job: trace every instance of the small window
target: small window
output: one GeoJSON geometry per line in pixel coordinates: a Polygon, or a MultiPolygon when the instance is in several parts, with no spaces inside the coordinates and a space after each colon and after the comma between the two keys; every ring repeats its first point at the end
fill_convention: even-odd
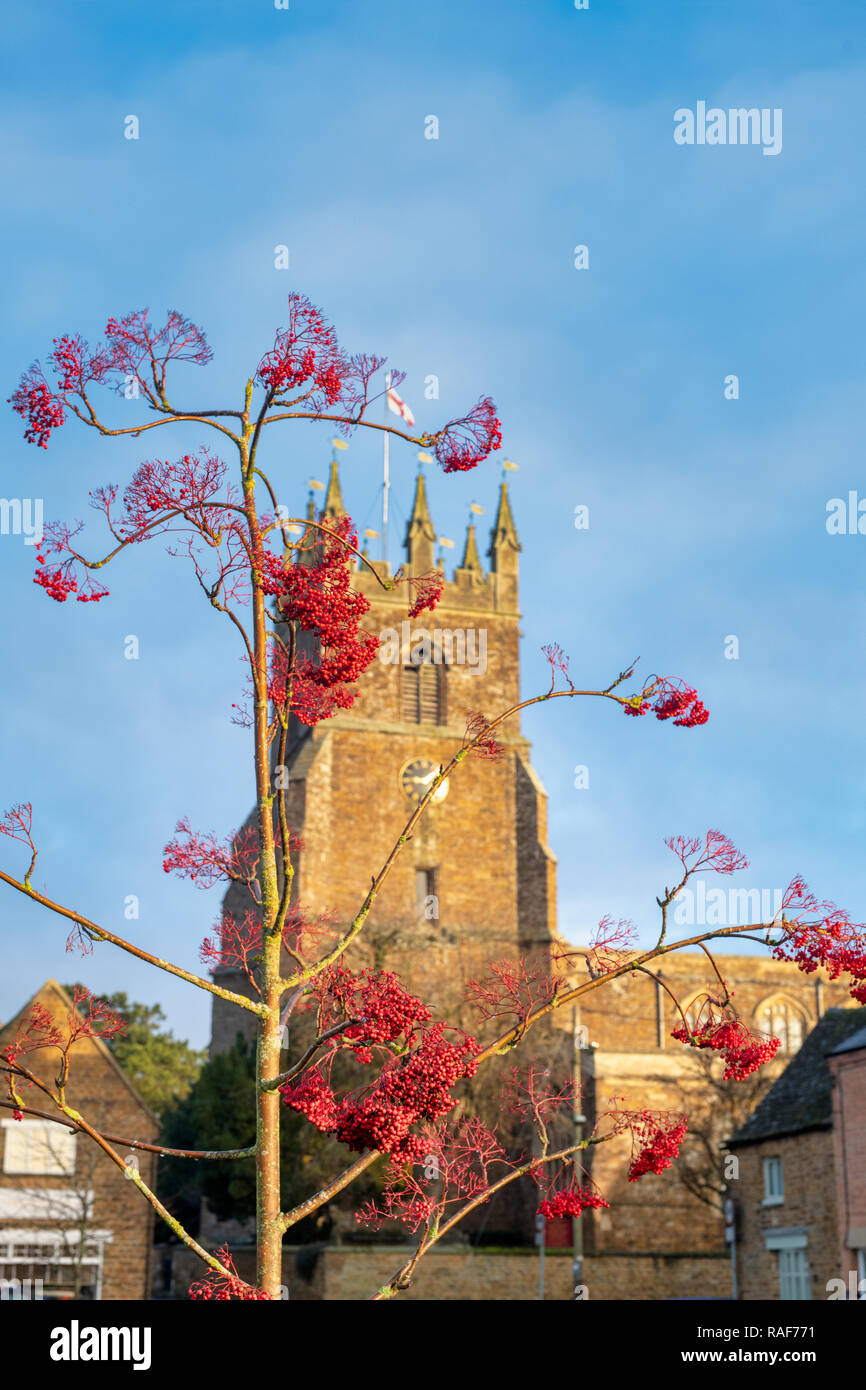
{"type": "Polygon", "coordinates": [[[444,667],[430,662],[423,661],[402,666],[401,705],[401,715],[403,722],[419,724],[441,724],[445,722],[444,692],[444,667]]]}
{"type": "Polygon", "coordinates": [[[784,1201],[784,1192],[782,1162],[780,1158],[775,1157],[765,1159],[763,1163],[764,1181],[764,1200],[763,1205],[781,1205],[784,1201]]]}
{"type": "Polygon", "coordinates": [[[3,1172],[9,1174],[48,1175],[73,1176],[75,1167],[76,1134],[61,1125],[25,1119],[21,1121],[9,1120],[3,1122],[4,1136],[3,1172]]]}
{"type": "Polygon", "coordinates": [[[415,872],[416,890],[416,914],[419,920],[430,921],[438,921],[438,897],[437,882],[438,876],[436,868],[416,868],[415,872]]]}
{"type": "Polygon", "coordinates": [[[811,1300],[811,1278],[806,1250],[801,1248],[796,1249],[783,1249],[778,1252],[779,1260],[780,1299],[786,1301],[811,1300]]]}

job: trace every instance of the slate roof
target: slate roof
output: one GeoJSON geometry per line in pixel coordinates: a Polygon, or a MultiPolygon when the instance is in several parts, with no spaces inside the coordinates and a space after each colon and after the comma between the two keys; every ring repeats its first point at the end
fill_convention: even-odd
{"type": "Polygon", "coordinates": [[[831,1078],[826,1058],[828,1054],[854,1045],[857,1037],[866,1034],[866,1006],[848,1009],[832,1008],[825,1013],[755,1111],[732,1137],[726,1146],[733,1147],[808,1130],[830,1128],[832,1124],[831,1078]]]}
{"type": "Polygon", "coordinates": [[[852,1036],[847,1038],[844,1042],[832,1049],[833,1055],[862,1049],[866,1049],[866,1025],[852,1036]]]}

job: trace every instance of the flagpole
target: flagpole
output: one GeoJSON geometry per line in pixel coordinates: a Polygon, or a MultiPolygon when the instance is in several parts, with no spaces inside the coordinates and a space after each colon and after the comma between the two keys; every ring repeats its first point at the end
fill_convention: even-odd
{"type": "Polygon", "coordinates": [[[389,408],[388,395],[391,384],[391,374],[389,371],[386,375],[386,390],[384,400],[384,422],[386,427],[384,433],[383,483],[382,542],[382,559],[387,565],[388,555],[388,531],[390,478],[389,477],[389,446],[388,413],[389,408]]]}

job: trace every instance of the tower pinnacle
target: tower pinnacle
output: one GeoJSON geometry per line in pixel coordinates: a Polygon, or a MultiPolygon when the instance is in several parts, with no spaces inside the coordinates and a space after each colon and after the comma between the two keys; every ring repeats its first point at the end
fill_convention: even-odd
{"type": "Polygon", "coordinates": [[[474,583],[483,582],[483,569],[477,545],[474,523],[470,520],[467,526],[463,557],[460,565],[455,571],[455,579],[459,584],[465,575],[474,583]]]}
{"type": "Polygon", "coordinates": [[[414,574],[425,574],[434,568],[434,549],[436,534],[430,515],[423,472],[419,470],[416,480],[416,487],[412,510],[408,521],[404,543],[409,567],[414,574]]]}
{"type": "Polygon", "coordinates": [[[517,606],[518,566],[518,556],[521,550],[511,508],[507,482],[503,481],[501,485],[497,513],[490,535],[490,543],[487,554],[491,563],[491,573],[494,579],[497,607],[512,608],[517,606]]]}

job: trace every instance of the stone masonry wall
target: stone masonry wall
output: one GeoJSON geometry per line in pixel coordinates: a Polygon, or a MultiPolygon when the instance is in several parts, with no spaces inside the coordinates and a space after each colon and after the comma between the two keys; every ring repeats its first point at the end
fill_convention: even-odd
{"type": "MultiPolygon", "coordinates": [[[[537,1250],[487,1251],[482,1248],[469,1252],[465,1249],[432,1251],[422,1262],[412,1287],[396,1296],[400,1301],[537,1301],[539,1289],[539,1258],[537,1250]]],[[[731,1298],[730,1258],[725,1255],[682,1258],[674,1256],[632,1257],[627,1255],[591,1257],[584,1259],[584,1281],[588,1300],[658,1301],[675,1297],[731,1298]]],[[[303,1247],[285,1247],[284,1281],[290,1301],[366,1301],[390,1277],[410,1253],[410,1247],[303,1247]]],[[[547,1251],[544,1262],[544,1301],[573,1301],[572,1251],[547,1251]]],[[[190,1252],[174,1247],[174,1297],[183,1297],[191,1281],[200,1277],[201,1265],[190,1252]]],[[[254,1277],[253,1251],[235,1251],[236,1266],[243,1277],[254,1277]]],[[[161,1268],[160,1251],[155,1264],[161,1268]]]]}

